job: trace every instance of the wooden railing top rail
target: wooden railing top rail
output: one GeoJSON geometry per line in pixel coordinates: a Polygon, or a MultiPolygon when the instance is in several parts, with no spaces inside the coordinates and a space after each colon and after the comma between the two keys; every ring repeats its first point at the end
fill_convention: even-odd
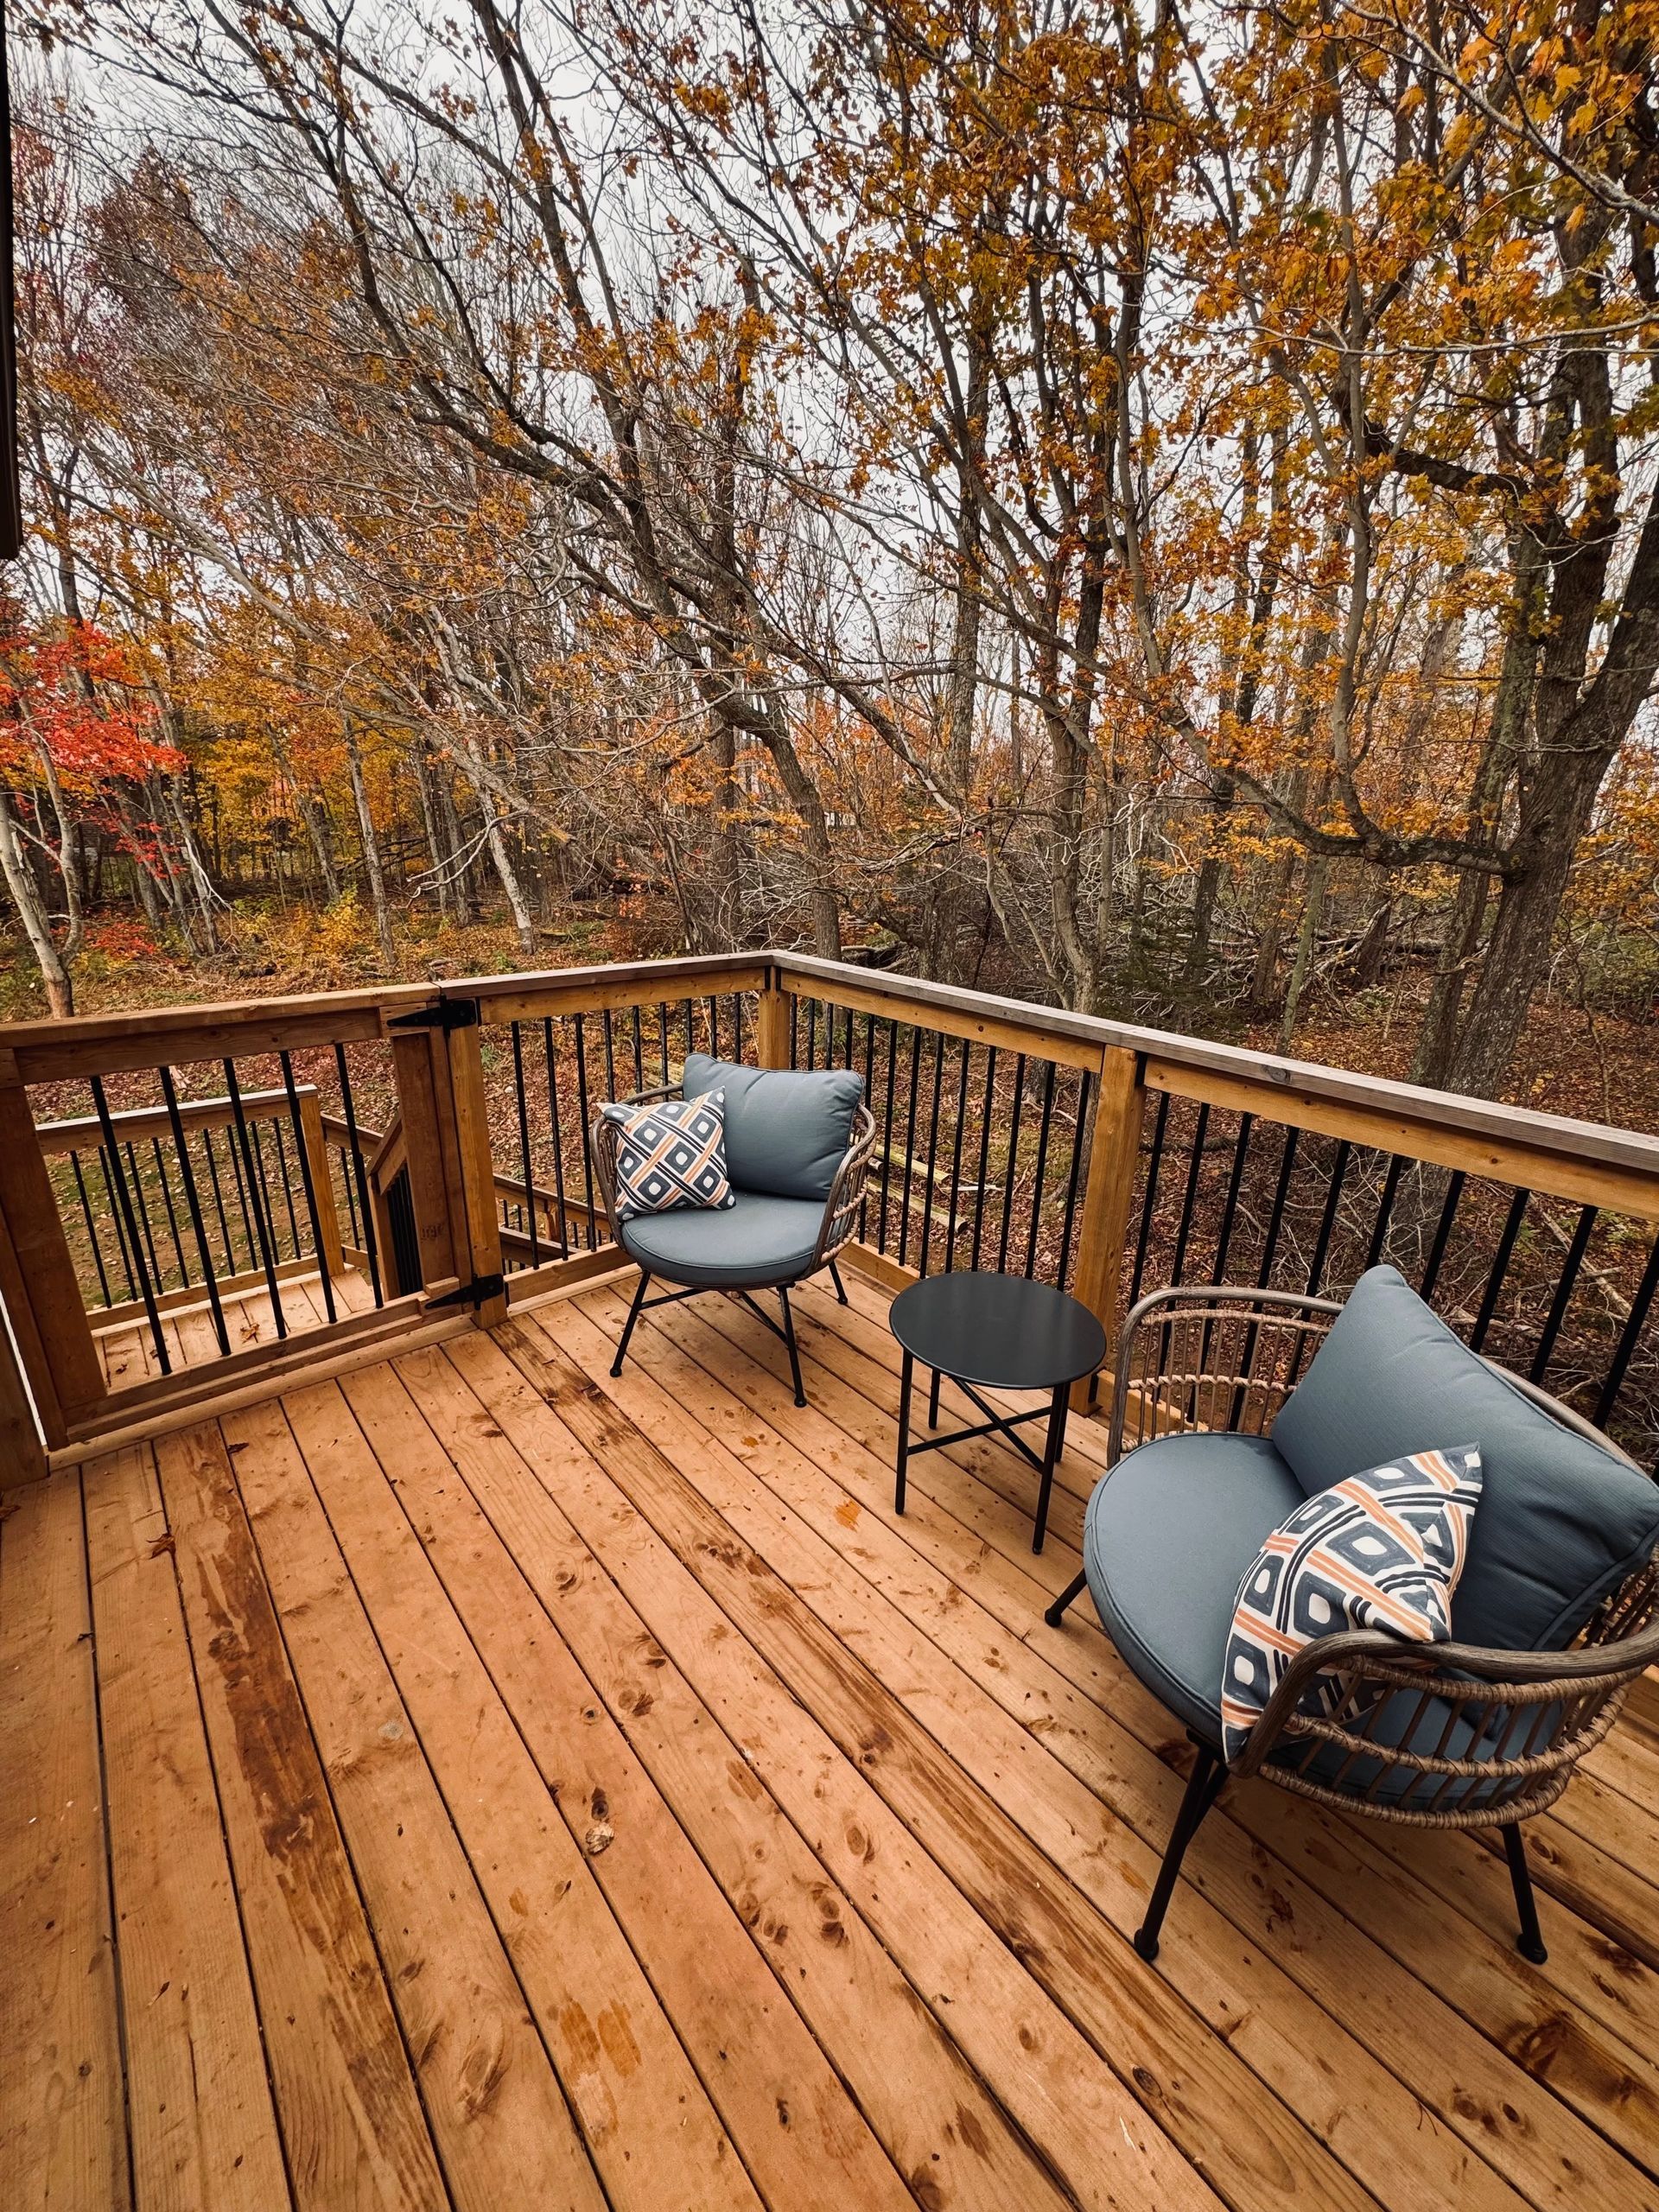
{"type": "Polygon", "coordinates": [[[1203,1092],[1208,1077],[1224,1103],[1249,1090],[1255,1111],[1274,1113],[1263,1093],[1279,1094],[1286,1116],[1319,1126],[1309,1108],[1347,1109],[1408,1125],[1408,1135],[1435,1129],[1484,1138],[1519,1154],[1602,1166],[1659,1180],[1659,1137],[1168,1032],[806,955],[751,950],[448,980],[435,984],[381,985],[320,994],[0,1025],[0,1054],[12,1054],[18,1078],[29,1083],[318,1043],[382,1038],[397,1016],[455,998],[480,1001],[486,1020],[503,1021],[545,1011],[556,999],[568,1009],[696,995],[707,989],[753,988],[766,979],[855,1008],[988,1040],[1022,1041],[1070,1065],[1096,1065],[1110,1047],[1135,1053],[1150,1085],[1203,1092]]]}
{"type": "MultiPolygon", "coordinates": [[[[62,1156],[78,1150],[96,1149],[104,1142],[102,1125],[94,1115],[35,1124],[42,1154],[48,1157],[62,1156]]],[[[173,1123],[166,1108],[145,1108],[113,1111],[109,1118],[118,1137],[137,1139],[170,1135],[173,1123]]],[[[228,1127],[235,1119],[235,1109],[228,1096],[178,1102],[178,1119],[184,1129],[228,1127]]],[[[250,1122],[286,1118],[292,1110],[286,1090],[268,1090],[241,1094],[240,1105],[244,1119],[250,1122]]],[[[296,1084],[296,1096],[301,1101],[319,1096],[315,1084],[296,1084]]]]}
{"type": "MultiPolygon", "coordinates": [[[[1281,1093],[1287,1102],[1317,1100],[1449,1131],[1475,1132],[1518,1149],[1628,1168],[1643,1176],[1659,1178],[1659,1136],[1285,1058],[1194,1037],[1042,1007],[997,995],[791,953],[773,957],[783,986],[806,988],[829,999],[845,997],[861,1007],[880,999],[883,1013],[911,1008],[922,1024],[948,1015],[962,1024],[999,1024],[1101,1052],[1113,1046],[1136,1053],[1154,1088],[1177,1087],[1160,1074],[1229,1078],[1257,1092],[1281,1093]]],[[[1255,1111],[1271,1114],[1271,1106],[1259,1096],[1251,1102],[1255,1111]]]]}

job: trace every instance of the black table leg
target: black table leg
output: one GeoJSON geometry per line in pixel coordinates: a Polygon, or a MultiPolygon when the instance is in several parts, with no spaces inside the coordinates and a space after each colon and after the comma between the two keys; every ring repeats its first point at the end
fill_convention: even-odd
{"type": "Polygon", "coordinates": [[[1041,1552],[1044,1545],[1054,1471],[1063,1447],[1070,1385],[1062,1383],[1054,1389],[1047,1431],[1032,1548],[1034,1554],[1041,1552]]]}
{"type": "Polygon", "coordinates": [[[931,1429],[938,1427],[941,1378],[940,1370],[936,1368],[932,1370],[929,1402],[929,1425],[931,1429]]]}
{"type": "Polygon", "coordinates": [[[895,1495],[895,1513],[902,1516],[905,1509],[906,1464],[908,1456],[910,1411],[913,1363],[912,1354],[906,1349],[903,1355],[899,1410],[895,1495]]]}

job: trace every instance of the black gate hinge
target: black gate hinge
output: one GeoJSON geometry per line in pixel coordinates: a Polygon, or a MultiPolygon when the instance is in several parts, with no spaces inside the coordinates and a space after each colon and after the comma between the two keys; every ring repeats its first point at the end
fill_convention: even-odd
{"type": "Polygon", "coordinates": [[[454,1289],[427,1300],[426,1311],[467,1305],[480,1306],[486,1302],[505,1295],[505,1275],[498,1273],[474,1278],[454,1289]]]}
{"type": "Polygon", "coordinates": [[[437,1004],[405,1014],[389,1018],[386,1027],[390,1030],[436,1029],[445,1033],[479,1025],[480,1017],[478,1001],[463,997],[441,1000],[437,1004]]]}

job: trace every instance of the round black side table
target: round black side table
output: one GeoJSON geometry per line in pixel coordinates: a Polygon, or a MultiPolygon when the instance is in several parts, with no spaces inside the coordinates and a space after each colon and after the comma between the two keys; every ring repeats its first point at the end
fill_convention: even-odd
{"type": "Polygon", "coordinates": [[[959,1272],[926,1277],[904,1291],[891,1306],[890,1326],[903,1351],[898,1430],[895,1510],[904,1512],[907,1461],[914,1454],[984,1435],[1002,1434],[1037,1469],[1040,1478],[1032,1549],[1042,1551],[1054,1470],[1063,1451],[1070,1385],[1098,1369],[1105,1355],[1105,1335],[1100,1321],[1081,1302],[1047,1285],[995,1272],[959,1272]],[[912,1443],[909,1429],[913,1366],[918,1360],[933,1371],[929,1400],[929,1427],[938,1427],[941,1377],[950,1378],[987,1417],[984,1423],[912,1443]],[[1044,1390],[1052,1393],[1049,1408],[999,1415],[974,1386],[1001,1390],[1044,1390]],[[1041,1419],[1048,1422],[1041,1459],[1016,1431],[1021,1424],[1041,1419]]]}

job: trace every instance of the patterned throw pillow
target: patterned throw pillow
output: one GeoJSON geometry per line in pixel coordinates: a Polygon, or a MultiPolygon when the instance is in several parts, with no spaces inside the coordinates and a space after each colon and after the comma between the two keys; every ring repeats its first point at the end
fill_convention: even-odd
{"type": "MultiPolygon", "coordinates": [[[[1270,1535],[1241,1584],[1227,1649],[1221,1700],[1224,1757],[1235,1761],[1294,1656],[1315,1638],[1351,1629],[1382,1630],[1413,1642],[1445,1642],[1451,1635],[1450,1602],[1466,1560],[1471,1522],[1482,1491],[1479,1449],[1472,1445],[1447,1450],[1427,1450],[1351,1478],[1307,1499],[1270,1535]]],[[[1301,1709],[1312,1713],[1333,1710],[1341,1693],[1332,1680],[1314,1682],[1301,1709]]]]}
{"type": "Polygon", "coordinates": [[[724,1153],[723,1093],[716,1091],[691,1099],[669,1100],[636,1106],[607,1103],[601,1116],[618,1128],[614,1173],[618,1220],[680,1208],[728,1208],[734,1203],[724,1153]]]}

